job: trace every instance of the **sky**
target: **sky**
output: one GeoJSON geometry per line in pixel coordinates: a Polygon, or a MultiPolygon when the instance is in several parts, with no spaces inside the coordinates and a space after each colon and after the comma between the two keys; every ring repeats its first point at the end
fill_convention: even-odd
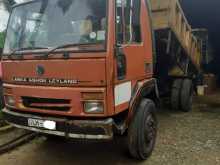
{"type": "Polygon", "coordinates": [[[0,31],[1,33],[4,29],[5,31],[6,24],[7,26],[7,22],[9,15],[7,11],[6,11],[3,5],[2,0],[0,0],[0,31]]]}
{"type": "MultiPolygon", "coordinates": [[[[8,21],[9,14],[6,10],[2,2],[2,0],[0,0],[0,32],[4,31],[7,25],[7,21],[8,21]]],[[[26,1],[24,0],[14,0],[18,3],[20,3],[26,1]]]]}

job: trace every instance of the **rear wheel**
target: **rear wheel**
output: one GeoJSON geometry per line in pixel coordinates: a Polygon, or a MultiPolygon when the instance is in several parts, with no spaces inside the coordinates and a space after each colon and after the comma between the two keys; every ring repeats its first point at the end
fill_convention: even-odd
{"type": "Polygon", "coordinates": [[[183,80],[181,79],[177,79],[173,81],[173,83],[171,91],[171,108],[174,110],[178,110],[180,107],[180,94],[182,86],[183,80]]]}
{"type": "Polygon", "coordinates": [[[184,79],[182,85],[180,96],[180,100],[181,110],[184,112],[188,112],[192,110],[193,93],[193,87],[192,80],[188,79],[184,79]]]}
{"type": "Polygon", "coordinates": [[[157,132],[157,121],[155,113],[156,107],[155,109],[155,105],[151,100],[145,99],[143,100],[142,100],[140,105],[137,110],[129,127],[128,132],[128,145],[129,151],[132,157],[140,160],[144,160],[148,158],[151,154],[154,148],[156,140],[157,132]]]}

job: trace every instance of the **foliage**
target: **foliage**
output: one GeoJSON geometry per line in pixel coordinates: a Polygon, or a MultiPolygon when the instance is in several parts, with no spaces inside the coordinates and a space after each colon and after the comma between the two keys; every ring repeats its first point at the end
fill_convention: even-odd
{"type": "Polygon", "coordinates": [[[0,34],[0,48],[3,48],[4,44],[4,38],[5,34],[6,33],[2,32],[0,34]]]}

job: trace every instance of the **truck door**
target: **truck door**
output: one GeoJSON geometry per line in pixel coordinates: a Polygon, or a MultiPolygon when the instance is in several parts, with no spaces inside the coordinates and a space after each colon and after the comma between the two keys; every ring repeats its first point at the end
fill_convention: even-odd
{"type": "Polygon", "coordinates": [[[152,71],[153,73],[152,64],[152,46],[151,31],[148,11],[144,0],[116,0],[116,34],[115,69],[115,100],[116,112],[119,112],[123,110],[122,107],[126,109],[131,97],[131,92],[133,87],[137,81],[152,77],[152,71]]]}
{"type": "Polygon", "coordinates": [[[152,48],[151,31],[149,17],[146,5],[144,0],[116,0],[116,42],[116,58],[117,82],[123,81],[132,81],[143,78],[147,76],[152,74],[152,48]]]}

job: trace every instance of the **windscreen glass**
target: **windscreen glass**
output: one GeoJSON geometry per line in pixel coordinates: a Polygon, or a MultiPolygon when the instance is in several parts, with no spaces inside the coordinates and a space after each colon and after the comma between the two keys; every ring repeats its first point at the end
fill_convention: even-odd
{"type": "Polygon", "coordinates": [[[8,25],[7,33],[5,42],[4,53],[7,54],[17,50],[47,49],[67,44],[72,44],[81,45],[92,44],[96,45],[106,44],[107,16],[107,0],[43,0],[37,1],[18,6],[13,9],[8,25]]]}

